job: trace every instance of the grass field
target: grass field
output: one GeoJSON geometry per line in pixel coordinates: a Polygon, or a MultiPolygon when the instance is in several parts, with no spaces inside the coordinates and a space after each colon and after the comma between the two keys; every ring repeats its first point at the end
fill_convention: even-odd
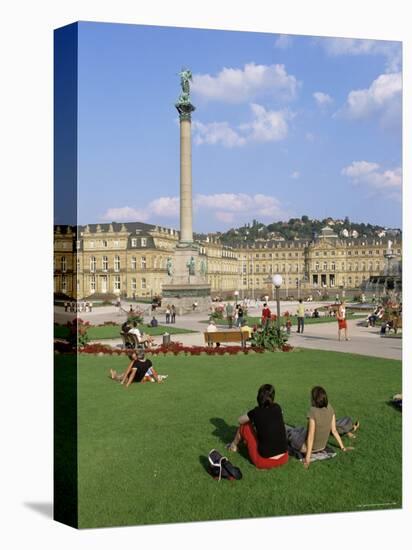
{"type": "MultiPolygon", "coordinates": [[[[126,365],[126,358],[80,356],[78,388],[79,468],[79,527],[127,525],[349,511],[401,507],[401,414],[386,403],[392,395],[401,391],[401,362],[341,353],[299,350],[291,353],[213,357],[165,356],[156,358],[154,362],[158,372],[170,375],[164,384],[136,384],[126,389],[107,377],[109,366],[122,370],[126,365]],[[355,451],[344,454],[339,451],[334,459],[313,464],[307,472],[296,459],[291,458],[286,466],[269,471],[257,471],[244,454],[230,454],[233,463],[241,468],[244,478],[238,482],[215,481],[205,471],[206,456],[213,447],[225,453],[224,445],[234,436],[238,416],[254,406],[258,386],[268,382],[274,384],[286,421],[299,426],[305,422],[310,388],[316,384],[324,385],[338,416],[348,414],[362,423],[355,442],[355,451]]],[[[57,356],[57,368],[64,368],[67,357],[57,356]]]]}
{"type": "MultiPolygon", "coordinates": [[[[106,326],[91,326],[87,332],[90,340],[111,339],[120,338],[120,334],[121,326],[108,325],[106,326]]],[[[161,335],[167,332],[170,334],[181,334],[195,332],[190,330],[181,328],[177,328],[171,325],[164,326],[160,325],[157,327],[149,327],[146,325],[138,325],[139,330],[153,336],[161,335]]],[[[54,328],[54,338],[67,338],[70,329],[63,325],[56,325],[54,328]]]]}

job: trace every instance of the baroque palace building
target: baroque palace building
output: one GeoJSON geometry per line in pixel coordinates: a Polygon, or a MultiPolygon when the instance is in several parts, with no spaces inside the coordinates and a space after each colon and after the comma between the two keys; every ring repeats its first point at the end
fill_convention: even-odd
{"type": "MultiPolygon", "coordinates": [[[[277,240],[260,241],[243,248],[235,248],[222,245],[216,237],[210,237],[198,242],[200,249],[200,261],[204,260],[208,280],[213,295],[224,297],[238,291],[240,297],[258,298],[264,295],[272,296],[272,275],[279,272],[283,278],[282,293],[287,296],[304,297],[317,291],[330,292],[346,289],[358,289],[372,277],[383,273],[387,266],[386,252],[388,248],[388,239],[339,238],[330,227],[325,227],[319,236],[310,241],[298,240],[291,241],[277,240]]],[[[168,282],[167,265],[179,240],[179,234],[177,230],[137,222],[131,223],[113,223],[107,224],[92,224],[78,227],[56,226],[54,233],[54,291],[57,297],[63,295],[79,299],[112,297],[116,295],[129,298],[148,298],[162,294],[162,283],[168,282]]],[[[391,251],[400,260],[402,255],[400,237],[392,237],[391,251]]]]}

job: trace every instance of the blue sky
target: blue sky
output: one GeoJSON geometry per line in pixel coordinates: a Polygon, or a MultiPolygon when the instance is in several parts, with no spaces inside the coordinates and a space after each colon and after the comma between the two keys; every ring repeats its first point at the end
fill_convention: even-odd
{"type": "Polygon", "coordinates": [[[208,232],[228,229],[257,219],[265,223],[306,215],[316,219],[330,216],[396,227],[401,227],[402,144],[401,139],[401,44],[397,42],[292,36],[258,33],[92,23],[79,23],[79,165],[79,224],[113,221],[142,221],[178,228],[179,156],[178,116],[174,106],[180,92],[178,73],[184,65],[193,71],[192,101],[196,107],[192,119],[193,150],[194,230],[208,232]]]}

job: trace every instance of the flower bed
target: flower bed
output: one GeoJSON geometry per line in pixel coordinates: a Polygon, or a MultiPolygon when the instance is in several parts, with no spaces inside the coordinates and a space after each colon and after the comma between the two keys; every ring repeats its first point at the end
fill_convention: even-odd
{"type": "MultiPolygon", "coordinates": [[[[225,355],[223,354],[235,355],[239,353],[247,354],[251,352],[262,353],[266,350],[262,348],[256,347],[245,349],[239,346],[212,347],[204,346],[185,346],[178,342],[172,342],[168,345],[163,345],[150,349],[145,350],[146,355],[154,355],[170,354],[177,355],[181,354],[190,355],[225,355]]],[[[79,348],[79,353],[92,354],[99,354],[99,353],[115,355],[126,355],[134,351],[130,349],[118,349],[98,343],[95,344],[90,344],[82,348],[79,348]]]]}

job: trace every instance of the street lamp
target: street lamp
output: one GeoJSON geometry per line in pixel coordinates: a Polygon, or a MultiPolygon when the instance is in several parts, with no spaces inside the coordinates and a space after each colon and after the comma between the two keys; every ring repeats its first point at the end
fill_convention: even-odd
{"type": "Polygon", "coordinates": [[[279,337],[280,335],[280,288],[282,284],[283,280],[281,275],[277,274],[272,277],[272,281],[275,288],[276,295],[277,309],[277,330],[279,337]]]}

